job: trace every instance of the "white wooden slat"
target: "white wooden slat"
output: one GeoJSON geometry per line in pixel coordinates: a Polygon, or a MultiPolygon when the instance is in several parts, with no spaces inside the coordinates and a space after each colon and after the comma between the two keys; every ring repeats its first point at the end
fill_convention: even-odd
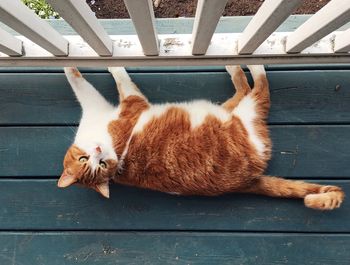
{"type": "Polygon", "coordinates": [[[22,54],[22,41],[16,38],[9,33],[4,30],[0,28],[0,52],[2,52],[8,55],[13,56],[21,56],[22,54]]]}
{"type": "Polygon", "coordinates": [[[309,46],[346,23],[346,22],[350,21],[350,0],[333,0],[325,6],[297,29],[288,38],[286,44],[286,52],[291,53],[295,53],[300,52],[309,46]]]}
{"type": "MultiPolygon", "coordinates": [[[[242,33],[217,33],[213,35],[211,42],[205,55],[192,55],[191,34],[177,34],[159,35],[160,45],[160,49],[159,56],[145,56],[141,45],[137,35],[112,35],[110,36],[114,43],[114,55],[107,57],[101,57],[78,35],[64,36],[72,45],[69,46],[69,56],[65,57],[56,57],[42,48],[38,46],[23,36],[17,36],[22,41],[26,51],[25,55],[18,57],[10,57],[0,52],[0,66],[74,66],[96,67],[119,66],[174,66],[185,65],[190,66],[240,64],[301,64],[340,63],[350,63],[350,53],[341,53],[335,54],[333,51],[333,39],[328,35],[306,49],[301,53],[289,54],[285,53],[285,46],[283,41],[291,32],[275,32],[265,41],[264,41],[254,53],[250,55],[242,55],[237,53],[236,46],[233,53],[232,45],[236,45],[242,33]]],[[[343,32],[333,32],[335,36],[343,32]]]]}
{"type": "Polygon", "coordinates": [[[56,31],[44,21],[35,15],[33,11],[28,8],[19,0],[0,0],[0,20],[4,23],[15,30],[19,33],[22,34],[53,54],[57,56],[66,56],[68,52],[68,41],[65,39],[56,31]]]}
{"type": "Polygon", "coordinates": [[[250,54],[254,52],[259,46],[262,43],[277,29],[279,25],[283,23],[296,7],[298,7],[302,0],[266,0],[259,9],[248,25],[245,29],[241,38],[239,41],[238,50],[239,54],[250,54]]]}
{"type": "Polygon", "coordinates": [[[144,55],[158,55],[159,50],[159,46],[158,39],[155,27],[153,7],[153,4],[151,0],[123,0],[126,6],[133,23],[139,39],[143,48],[144,55]]]}
{"type": "Polygon", "coordinates": [[[350,50],[350,29],[348,29],[340,34],[335,38],[334,51],[337,52],[349,52],[350,50]]]}
{"type": "Polygon", "coordinates": [[[93,13],[90,8],[85,1],[67,0],[46,0],[74,29],[100,56],[111,56],[113,52],[112,47],[113,49],[112,41],[93,13]]]}
{"type": "Polygon", "coordinates": [[[195,18],[192,34],[192,54],[195,55],[205,54],[209,46],[209,44],[215,31],[218,22],[226,6],[227,0],[198,0],[195,18]]]}

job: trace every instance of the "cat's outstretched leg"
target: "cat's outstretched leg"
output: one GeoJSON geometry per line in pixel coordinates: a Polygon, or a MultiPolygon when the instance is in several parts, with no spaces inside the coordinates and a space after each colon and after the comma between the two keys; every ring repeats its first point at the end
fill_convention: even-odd
{"type": "Polygon", "coordinates": [[[251,89],[249,85],[246,77],[243,71],[239,65],[229,65],[231,66],[226,66],[226,70],[230,75],[236,91],[235,95],[222,104],[222,105],[227,111],[231,112],[239,103],[243,98],[244,97],[250,93],[251,89]]]}
{"type": "Polygon", "coordinates": [[[327,186],[299,181],[288,180],[281,178],[269,176],[261,176],[252,184],[253,185],[242,192],[251,193],[265,195],[274,197],[297,198],[303,198],[306,206],[310,208],[321,210],[331,210],[339,207],[344,199],[345,195],[341,188],[336,186],[327,186]]]}
{"type": "Polygon", "coordinates": [[[270,95],[269,86],[264,67],[264,65],[247,65],[253,78],[254,83],[254,87],[251,95],[256,99],[254,100],[258,103],[256,105],[257,109],[257,113],[259,113],[259,117],[263,120],[266,120],[269,112],[270,106],[270,95]]]}
{"type": "Polygon", "coordinates": [[[146,100],[145,96],[143,95],[136,85],[131,79],[124,67],[109,67],[108,70],[113,76],[114,79],[117,85],[118,93],[119,91],[120,102],[121,102],[125,99],[130,96],[137,96],[141,97],[146,100]]]}
{"type": "Polygon", "coordinates": [[[112,110],[113,106],[86,80],[83,77],[77,68],[73,67],[64,67],[64,71],[69,82],[81,106],[82,106],[83,112],[96,111],[112,110]]]}

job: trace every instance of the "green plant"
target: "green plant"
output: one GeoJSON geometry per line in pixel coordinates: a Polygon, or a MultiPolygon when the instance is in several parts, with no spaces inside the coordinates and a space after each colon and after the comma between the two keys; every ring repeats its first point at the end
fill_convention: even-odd
{"type": "Polygon", "coordinates": [[[22,0],[22,2],[35,12],[40,18],[46,19],[51,18],[49,19],[56,18],[54,19],[60,18],[59,14],[53,10],[49,4],[47,4],[45,0],[22,0]]]}

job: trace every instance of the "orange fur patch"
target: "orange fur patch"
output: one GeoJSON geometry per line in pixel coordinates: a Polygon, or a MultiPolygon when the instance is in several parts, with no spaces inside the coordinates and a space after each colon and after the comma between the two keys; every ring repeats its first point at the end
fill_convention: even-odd
{"type": "Polygon", "coordinates": [[[110,123],[108,128],[109,132],[112,136],[113,141],[113,145],[117,154],[120,156],[123,151],[128,140],[131,134],[132,130],[136,123],[141,113],[149,108],[149,104],[144,98],[137,96],[129,96],[121,102],[121,111],[118,120],[115,120],[110,123]]]}
{"type": "Polygon", "coordinates": [[[223,123],[213,116],[208,116],[202,125],[192,130],[188,113],[180,108],[172,107],[159,117],[152,119],[144,128],[142,132],[133,136],[126,159],[123,173],[115,178],[116,182],[167,192],[183,194],[216,195],[241,189],[250,184],[256,177],[262,173],[266,166],[266,162],[259,158],[247,139],[247,133],[239,119],[234,117],[228,122],[223,123]]]}

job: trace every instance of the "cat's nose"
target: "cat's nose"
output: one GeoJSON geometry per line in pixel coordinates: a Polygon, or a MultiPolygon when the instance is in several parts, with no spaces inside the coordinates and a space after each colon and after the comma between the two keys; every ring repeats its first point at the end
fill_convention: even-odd
{"type": "Polygon", "coordinates": [[[97,146],[95,149],[95,150],[99,155],[102,151],[102,150],[100,146],[97,146]]]}

